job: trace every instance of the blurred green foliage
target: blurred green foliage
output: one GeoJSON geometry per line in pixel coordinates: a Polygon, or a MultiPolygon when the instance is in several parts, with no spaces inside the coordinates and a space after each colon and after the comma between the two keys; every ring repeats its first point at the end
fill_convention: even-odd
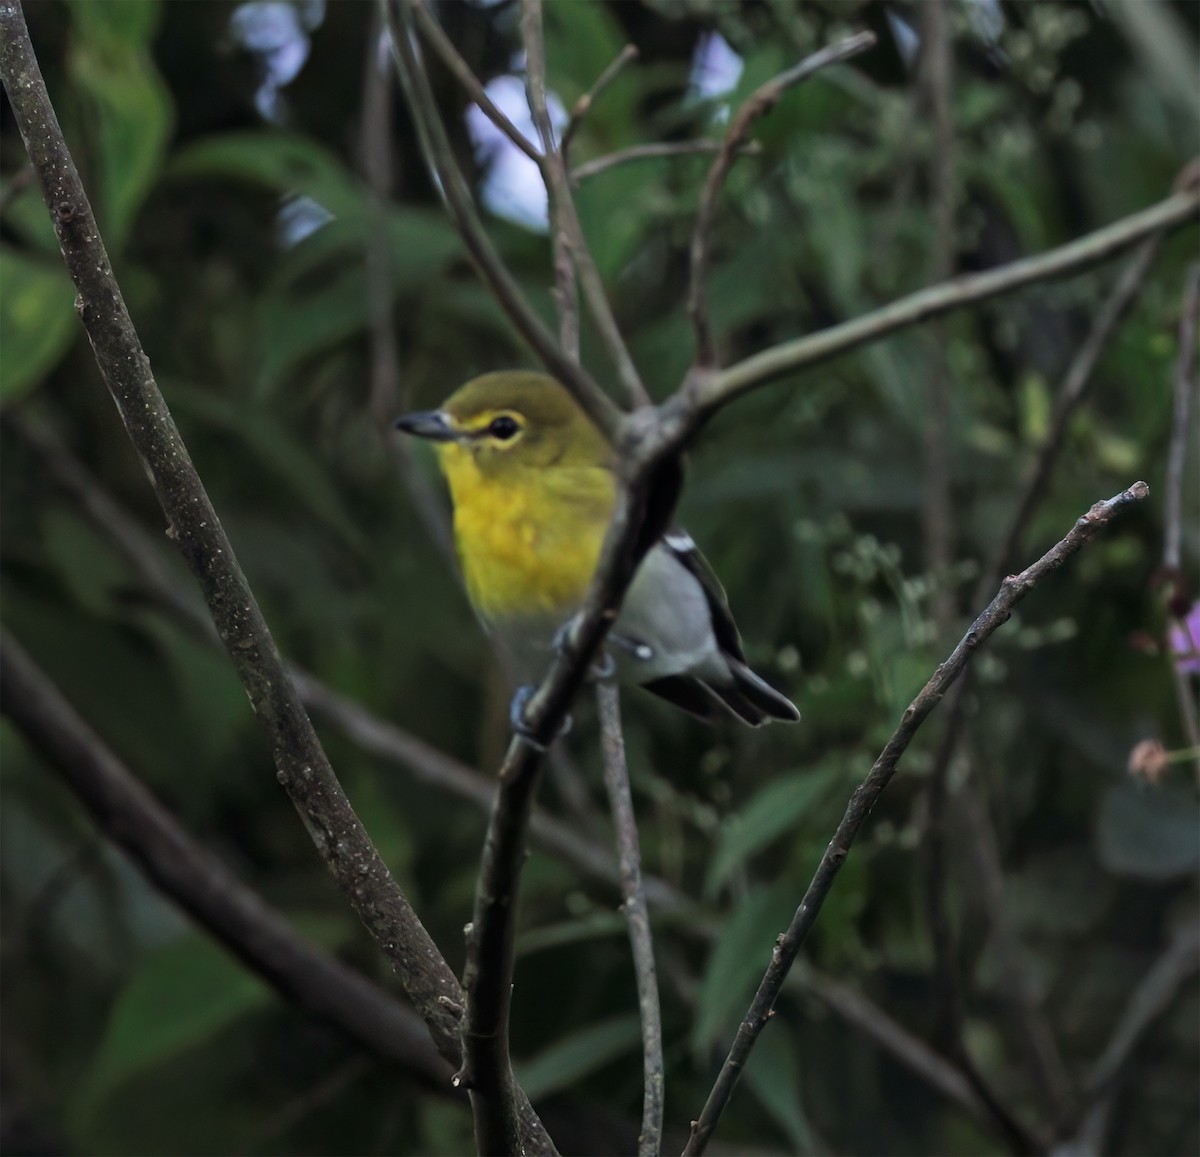
{"type": "MultiPolygon", "coordinates": [[[[139,331],[189,446],[285,654],[378,714],[484,770],[494,766],[505,729],[505,696],[487,647],[397,472],[392,437],[371,411],[381,316],[399,346],[399,378],[381,387],[389,412],[433,404],[471,375],[528,361],[441,213],[395,94],[385,139],[395,183],[379,197],[367,178],[366,75],[378,52],[370,3],[162,4],[150,0],[27,4],[32,37],[139,331]],[[283,10],[302,64],[288,82],[234,30],[265,9],[283,10]]],[[[712,943],[685,920],[656,922],[666,1030],[668,1119],[678,1131],[695,1115],[754,986],[854,787],[950,642],[931,623],[931,592],[950,582],[965,625],[974,578],[1007,524],[1019,478],[1043,439],[1058,379],[1115,276],[1111,265],[949,318],[937,333],[916,328],[746,398],[716,419],[693,450],[681,515],[725,581],[753,663],[802,706],[798,728],[708,730],[633,692],[626,697],[628,741],[647,869],[702,901],[712,943]],[[926,382],[943,360],[948,372],[956,569],[929,575],[921,550],[926,382]]],[[[1162,638],[1162,489],[1183,268],[1197,248],[1194,228],[1171,239],[1107,351],[1016,561],[1034,559],[1094,501],[1145,477],[1153,496],[1037,591],[977,662],[961,761],[996,828],[1009,917],[1032,966],[1038,1004],[1077,1079],[1104,1047],[1134,987],[1196,904],[1196,795],[1183,764],[1157,789],[1129,782],[1124,763],[1138,738],[1184,746],[1162,638]]],[[[11,1153],[459,1153],[471,1145],[466,1114],[297,1012],[194,930],[112,850],[38,756],[5,724],[2,769],[5,1151],[11,1153]]],[[[628,40],[643,53],[596,104],[573,146],[579,162],[637,143],[719,133],[728,109],[779,69],[854,26],[881,33],[875,52],[792,93],[754,130],[763,152],[734,166],[717,223],[711,304],[726,361],[846,318],[928,283],[934,251],[927,174],[933,131],[887,20],[917,20],[920,9],[861,2],[548,3],[549,82],[568,109],[628,40]],[[732,92],[705,98],[688,85],[692,56],[718,30],[745,66],[732,92]]],[[[384,966],[312,855],[228,663],[174,621],[6,419],[3,426],[4,620],[100,733],[194,833],[319,942],[387,983],[384,966]]],[[[1196,145],[1196,4],[963,2],[954,6],[959,270],[987,267],[1072,238],[1163,196],[1196,145]]],[[[535,851],[524,882],[513,1035],[522,1075],[552,1121],[572,1117],[577,1150],[637,1120],[642,1079],[631,965],[610,889],[535,851]]],[[[998,1153],[1004,1145],[811,996],[789,991],[720,1127],[723,1141],[759,1152],[998,1153]]],[[[89,355],[45,213],[5,105],[0,248],[0,396],[8,416],[54,430],[153,535],[163,524],[89,355]]],[[[806,954],[939,1047],[935,976],[919,877],[927,776],[942,720],[925,728],[841,873],[806,954]]],[[[620,166],[583,184],[578,206],[637,362],[659,396],[676,386],[692,355],[683,302],[690,225],[706,161],[690,157],[620,166]]],[[[456,968],[473,889],[484,817],[322,728],[335,768],[414,905],[456,968]]],[[[1195,977],[1141,1043],[1113,1101],[1109,1147],[1120,1154],[1197,1152],[1195,977]]],[[[957,834],[944,887],[959,934],[968,1035],[981,1067],[1020,1114],[1038,1106],[998,985],[998,965],[965,834],[957,834]]],[[[446,28],[484,80],[509,72],[517,46],[515,5],[440,5],[446,28]]],[[[491,234],[537,308],[552,318],[547,237],[491,216],[491,234]]],[[[465,98],[438,72],[438,96],[472,178],[484,186],[462,119],[465,98]]],[[[569,745],[598,808],[595,726],[585,702],[569,745]]],[[[1194,451],[1187,484],[1186,579],[1194,584],[1197,547],[1194,451]]],[[[609,370],[585,326],[585,357],[601,377],[609,370]]]]}

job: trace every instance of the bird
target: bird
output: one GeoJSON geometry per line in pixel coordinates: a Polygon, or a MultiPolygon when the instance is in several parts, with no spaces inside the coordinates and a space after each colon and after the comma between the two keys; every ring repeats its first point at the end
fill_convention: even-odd
{"type": "MultiPolygon", "coordinates": [[[[453,503],[454,535],[468,598],[487,631],[496,637],[522,679],[535,679],[547,666],[564,627],[581,606],[595,571],[618,491],[613,448],[570,393],[556,378],[532,371],[499,371],[478,376],[453,392],[437,410],[408,413],[395,422],[401,432],[433,442],[453,503]]],[[[749,668],[723,588],[691,538],[681,529],[668,529],[642,556],[607,640],[616,680],[642,687],[708,723],[729,714],[754,727],[771,720],[799,721],[797,707],[749,668]]],[[[522,688],[512,706],[515,725],[521,719],[522,688]]]]}

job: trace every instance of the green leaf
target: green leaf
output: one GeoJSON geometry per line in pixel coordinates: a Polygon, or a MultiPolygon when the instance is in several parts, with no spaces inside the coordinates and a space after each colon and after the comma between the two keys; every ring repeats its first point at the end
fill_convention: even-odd
{"type": "Polygon", "coordinates": [[[366,279],[361,265],[347,265],[326,278],[320,288],[301,295],[288,293],[271,296],[264,300],[261,311],[262,351],[259,368],[259,383],[266,390],[272,390],[307,358],[332,347],[367,328],[371,314],[371,307],[366,279]]]}
{"type": "Polygon", "coordinates": [[[149,44],[159,25],[160,9],[159,0],[68,0],[76,34],[88,42],[106,50],[112,50],[149,44]]]}
{"type": "Polygon", "coordinates": [[[802,1105],[800,1093],[800,1072],[794,1041],[787,1033],[785,1024],[773,1022],[767,1025],[755,1045],[744,1072],[744,1078],[750,1091],[785,1134],[797,1154],[813,1153],[815,1147],[812,1131],[802,1105]]]}
{"type": "Polygon", "coordinates": [[[795,899],[791,885],[780,885],[754,892],[738,904],[722,931],[708,959],[696,1004],[699,1011],[693,1029],[691,1041],[693,1052],[705,1055],[716,1042],[729,1034],[746,1009],[761,977],[770,961],[771,947],[777,935],[785,929],[794,910],[795,899]]]}
{"type": "Polygon", "coordinates": [[[280,193],[310,196],[336,217],[360,214],[367,201],[366,190],[333,152],[305,137],[282,132],[262,131],[217,134],[200,140],[175,153],[166,174],[173,178],[222,178],[258,184],[280,193]]]}
{"type": "Polygon", "coordinates": [[[619,913],[605,910],[598,910],[578,918],[538,927],[519,934],[517,941],[517,954],[523,957],[539,951],[555,948],[588,940],[603,939],[624,935],[627,927],[625,919],[619,913]]]}
{"type": "Polygon", "coordinates": [[[531,1100],[537,1101],[569,1087],[618,1058],[636,1049],[640,1045],[641,1033],[639,1018],[635,1015],[623,1015],[599,1022],[559,1040],[531,1060],[517,1064],[515,1068],[517,1079],[531,1100]]]}
{"type": "Polygon", "coordinates": [[[3,336],[3,355],[0,359],[0,405],[8,404],[27,393],[56,365],[72,342],[75,322],[72,285],[61,263],[34,261],[5,246],[0,247],[0,332],[3,336]]]}
{"type": "Polygon", "coordinates": [[[71,6],[74,32],[68,59],[71,78],[89,105],[89,143],[96,151],[98,174],[93,180],[92,199],[110,251],[121,248],[136,215],[161,169],[173,116],[170,95],[150,56],[149,41],[157,26],[158,4],[152,0],[74,0],[71,6]]]}
{"type": "Polygon", "coordinates": [[[67,508],[53,507],[46,511],[42,531],[44,544],[60,579],[83,608],[100,618],[111,617],[116,593],[129,582],[129,569],[114,553],[109,543],[88,523],[67,508]]]}
{"type": "Polygon", "coordinates": [[[74,1107],[74,1112],[88,1118],[107,1095],[124,1083],[191,1050],[241,1018],[272,1003],[277,998],[269,987],[210,939],[195,932],[164,949],[148,955],[122,991],[111,1012],[105,1034],[85,1076],[74,1107]]]}
{"type": "Polygon", "coordinates": [[[744,866],[749,859],[791,828],[818,803],[838,777],[832,765],[787,775],[771,782],[761,789],[740,812],[730,815],[723,823],[717,838],[716,848],[705,884],[705,897],[712,898],[737,870],[744,866]]]}
{"type": "Polygon", "coordinates": [[[264,407],[235,403],[219,396],[172,381],[169,386],[169,399],[172,406],[240,439],[253,453],[261,467],[281,479],[296,499],[305,503],[311,512],[340,537],[347,546],[360,553],[366,553],[366,543],[321,464],[284,426],[277,414],[264,407]]]}

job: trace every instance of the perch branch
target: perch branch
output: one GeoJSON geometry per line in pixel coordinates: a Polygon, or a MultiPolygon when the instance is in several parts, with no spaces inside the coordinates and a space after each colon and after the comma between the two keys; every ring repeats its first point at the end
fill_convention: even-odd
{"type": "Polygon", "coordinates": [[[639,1157],[657,1157],[661,1147],[664,1097],[664,1070],[661,1014],[649,914],[642,884],[639,840],[630,787],[621,720],[619,690],[611,683],[599,683],[597,691],[605,785],[614,822],[624,898],[623,909],[627,923],[632,952],[642,1029],[644,1080],[642,1123],[638,1147],[639,1157]]]}
{"type": "Polygon", "coordinates": [[[437,1087],[447,1088],[451,1069],[434,1048],[422,1020],[369,980],[298,935],[287,920],[241,882],[218,859],[190,837],[162,805],[100,739],[12,637],[0,631],[0,706],[31,744],[57,770],[108,838],[121,847],[158,889],[277,990],[311,1014],[336,1027],[372,1053],[407,1068],[437,1087]]]}
{"type": "Polygon", "coordinates": [[[77,304],[100,369],[167,517],[169,533],[199,580],[214,621],[272,747],[278,778],[297,808],[321,856],[354,910],[393,964],[414,1005],[428,1025],[440,1053],[453,1063],[458,1054],[458,983],[382,861],[342,791],[287,675],[272,637],[155,382],[113,273],[87,198],[46,91],[18,0],[0,0],[0,75],[56,229],[66,264],[78,291],[77,304]]]}
{"type": "Polygon", "coordinates": [[[711,253],[711,233],[719,194],[737,153],[754,121],[773,109],[788,89],[797,85],[827,66],[846,60],[874,46],[878,39],[873,32],[861,32],[820,50],[761,86],[739,109],[726,132],[702,189],[690,247],[690,277],[687,306],[695,337],[695,365],[707,368],[715,364],[707,302],[707,279],[711,253]]]}
{"type": "Polygon", "coordinates": [[[902,720],[861,785],[856,789],[787,931],[778,940],[768,968],[699,1119],[694,1123],[685,1154],[702,1154],[757,1037],[768,1020],[785,977],[812,926],[844,860],[872,808],[894,774],[899,761],[916,732],[983,642],[1010,617],[1013,608],[1044,578],[1059,567],[1120,512],[1149,495],[1149,487],[1142,481],[1110,499],[1096,503],[1052,549],[1021,573],[1007,576],[993,599],[905,711],[902,720]]]}

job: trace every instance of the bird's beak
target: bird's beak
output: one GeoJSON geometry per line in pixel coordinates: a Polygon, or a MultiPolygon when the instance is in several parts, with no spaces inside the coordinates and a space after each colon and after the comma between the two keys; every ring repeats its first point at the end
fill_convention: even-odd
{"type": "Polygon", "coordinates": [[[403,416],[394,423],[396,428],[411,435],[438,442],[454,441],[459,437],[458,433],[450,423],[445,413],[441,411],[426,411],[411,413],[403,416]]]}

